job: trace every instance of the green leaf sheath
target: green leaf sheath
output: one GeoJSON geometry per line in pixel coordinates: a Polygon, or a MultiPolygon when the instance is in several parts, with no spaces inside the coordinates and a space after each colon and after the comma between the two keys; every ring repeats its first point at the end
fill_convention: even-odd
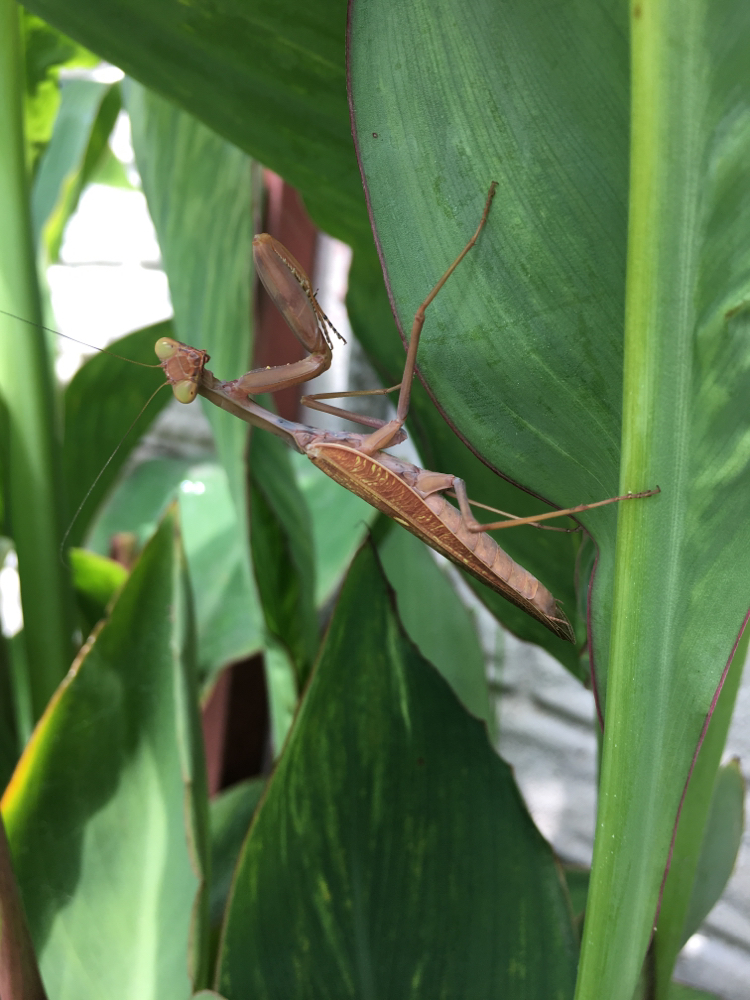
{"type": "MultiPolygon", "coordinates": [[[[4,498],[6,515],[18,555],[25,623],[25,643],[32,716],[36,721],[71,663],[74,622],[72,595],[67,573],[58,555],[65,514],[59,451],[59,429],[55,421],[55,397],[44,332],[36,326],[23,326],[7,315],[0,315],[0,403],[4,411],[4,498]]],[[[39,323],[41,315],[32,244],[22,118],[24,93],[17,5],[11,0],[2,0],[0,7],[0,164],[0,309],[39,323]]]]}
{"type": "Polygon", "coordinates": [[[696,749],[750,605],[750,538],[746,529],[750,474],[747,397],[750,392],[750,188],[750,76],[746,59],[750,43],[750,12],[746,3],[726,0],[709,5],[659,0],[632,8],[632,138],[623,432],[622,486],[661,485],[662,495],[646,502],[623,505],[619,512],[615,606],[608,683],[599,814],[578,997],[629,998],[649,940],[677,810],[696,749]]]}

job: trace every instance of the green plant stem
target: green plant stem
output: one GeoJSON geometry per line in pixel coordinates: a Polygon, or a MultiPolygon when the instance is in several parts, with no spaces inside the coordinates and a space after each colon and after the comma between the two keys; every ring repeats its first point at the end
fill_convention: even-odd
{"type": "Polygon", "coordinates": [[[668,600],[680,583],[690,491],[689,431],[693,338],[695,323],[693,290],[696,270],[695,214],[700,204],[695,182],[699,176],[695,121],[701,110],[701,12],[677,0],[636,1],[632,9],[632,110],[630,204],[627,280],[621,482],[629,491],[661,485],[662,495],[642,503],[624,504],[619,512],[613,620],[597,830],[577,995],[578,1000],[631,999],[650,939],[677,809],[690,761],[675,757],[675,726],[694,723],[686,714],[676,719],[671,698],[678,694],[681,608],[668,600]],[[678,607],[673,614],[653,614],[655,607],[678,607]]]}
{"type": "MultiPolygon", "coordinates": [[[[6,411],[8,432],[5,506],[19,561],[30,691],[34,717],[38,718],[71,663],[73,630],[72,603],[66,572],[59,555],[63,510],[58,467],[59,443],[54,431],[54,390],[43,331],[0,315],[0,392],[6,411]]],[[[23,58],[16,0],[0,0],[0,219],[0,308],[40,324],[41,316],[31,232],[23,133],[23,58]]]]}

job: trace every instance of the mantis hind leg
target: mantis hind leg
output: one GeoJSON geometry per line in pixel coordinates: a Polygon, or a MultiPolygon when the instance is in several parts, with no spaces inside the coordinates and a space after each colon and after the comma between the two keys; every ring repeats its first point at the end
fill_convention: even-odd
{"type": "Polygon", "coordinates": [[[367,426],[381,428],[390,422],[388,421],[368,416],[341,407],[333,406],[319,401],[322,400],[362,396],[385,395],[400,389],[400,383],[392,387],[367,390],[345,391],[310,394],[302,396],[300,402],[311,409],[323,412],[367,426]]]}
{"type": "Polygon", "coordinates": [[[521,518],[511,516],[502,521],[482,524],[475,519],[471,510],[465,483],[459,479],[455,479],[453,488],[464,520],[470,531],[480,532],[524,525],[540,526],[539,522],[560,517],[568,516],[588,510],[626,500],[647,498],[661,492],[658,486],[654,489],[635,493],[629,493],[592,503],[579,505],[569,508],[521,518]]]}

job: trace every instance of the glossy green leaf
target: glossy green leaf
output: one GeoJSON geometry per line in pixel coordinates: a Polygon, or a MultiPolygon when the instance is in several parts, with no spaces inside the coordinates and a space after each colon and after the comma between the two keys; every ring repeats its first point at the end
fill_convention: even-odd
{"type": "Polygon", "coordinates": [[[195,687],[191,612],[175,518],[168,515],[133,571],[108,620],[57,693],[29,745],[1,802],[24,904],[47,990],[54,998],[189,997],[202,974],[207,926],[201,874],[206,864],[207,805],[195,687]]]}
{"type": "MultiPolygon", "coordinates": [[[[627,52],[622,10],[616,2],[557,5],[553,16],[541,2],[374,4],[359,0],[353,5],[350,66],[356,137],[388,285],[404,333],[408,335],[416,309],[477,228],[491,180],[499,184],[487,225],[476,246],[429,308],[417,360],[432,394],[461,437],[493,468],[561,507],[601,499],[617,493],[627,187],[627,52]]],[[[573,583],[575,550],[567,536],[516,528],[499,536],[503,546],[562,600],[567,614],[575,617],[573,583]]],[[[525,513],[499,482],[467,478],[471,497],[516,513],[525,513]]],[[[613,550],[615,514],[604,509],[588,519],[603,552],[613,550]]],[[[593,642],[605,650],[607,624],[595,607],[593,642]]],[[[597,578],[597,587],[606,591],[609,574],[597,578]]]]}
{"type": "Polygon", "coordinates": [[[108,605],[127,578],[128,572],[120,563],[85,549],[71,549],[68,554],[71,566],[72,581],[79,607],[84,619],[87,634],[94,626],[105,614],[108,605]]]}
{"type": "MultiPolygon", "coordinates": [[[[709,890],[710,906],[697,904],[702,912],[697,924],[688,915],[693,909],[693,897],[705,899],[704,888],[730,873],[737,847],[731,848],[735,825],[732,821],[732,814],[736,814],[736,803],[725,803],[723,795],[716,799],[718,783],[724,786],[720,764],[746,660],[750,632],[746,630],[736,652],[696,760],[680,809],[680,817],[672,847],[669,871],[663,887],[658,921],[653,947],[656,993],[659,998],[668,991],[679,951],[687,939],[697,928],[719,896],[709,890]],[[716,822],[729,840],[721,838],[717,841],[707,832],[716,822]],[[699,865],[705,869],[699,883],[697,877],[699,865]],[[715,875],[706,877],[705,868],[715,875]],[[727,868],[727,853],[732,859],[727,868]]],[[[740,832],[743,794],[739,792],[740,832]]]]}
{"type": "Polygon", "coordinates": [[[179,487],[181,522],[184,527],[186,555],[195,602],[200,673],[205,691],[215,681],[219,670],[229,663],[247,658],[260,650],[263,637],[262,613],[258,596],[249,568],[247,553],[240,544],[242,534],[224,468],[214,464],[202,464],[190,467],[179,487]]]}
{"type": "MultiPolygon", "coordinates": [[[[125,534],[133,536],[133,546],[136,554],[142,549],[155,532],[164,513],[169,505],[180,493],[180,484],[187,479],[192,482],[191,471],[195,465],[194,460],[186,459],[158,459],[142,462],[117,484],[93,523],[87,541],[90,549],[103,555],[109,552],[115,536],[125,534]]],[[[195,497],[203,495],[196,492],[195,497]]]]}
{"type": "Polygon", "coordinates": [[[315,603],[318,608],[324,605],[334,594],[355,553],[361,544],[369,526],[378,514],[374,508],[327,476],[300,453],[290,451],[290,458],[298,486],[304,498],[310,514],[315,555],[315,603]]]}
{"type": "Polygon", "coordinates": [[[576,947],[565,895],[551,852],[531,822],[506,765],[493,753],[483,726],[463,710],[445,682],[403,634],[371,547],[364,547],[346,580],[323,650],[284,755],[275,772],[240,860],[223,937],[217,986],[228,999],[249,997],[464,996],[469,982],[474,996],[570,998],[575,973],[576,947]]]}
{"type": "MultiPolygon", "coordinates": [[[[124,91],[132,126],[136,160],[161,249],[175,313],[175,334],[181,341],[210,352],[212,368],[219,377],[236,378],[251,367],[252,350],[251,257],[254,187],[252,164],[247,156],[170,102],[129,81],[124,91]]],[[[225,469],[236,512],[234,561],[241,560],[242,593],[253,595],[246,614],[257,616],[257,602],[250,563],[247,522],[249,505],[247,471],[248,425],[207,403],[203,406],[211,424],[219,457],[225,469]]]]}
{"type": "Polygon", "coordinates": [[[39,246],[42,229],[66,193],[81,165],[99,106],[107,86],[92,80],[77,80],[73,79],[60,88],[60,106],[54,121],[54,131],[42,157],[36,175],[32,195],[32,210],[35,245],[39,246]]]}
{"type": "Polygon", "coordinates": [[[62,458],[69,512],[68,521],[80,510],[70,529],[67,544],[75,546],[83,539],[97,508],[109,491],[138,440],[171,397],[166,390],[160,390],[141,414],[143,406],[164,381],[162,370],[141,366],[154,364],[153,345],[159,337],[174,335],[171,323],[165,322],[145,328],[120,339],[108,348],[109,353],[96,353],[80,368],[65,390],[65,438],[62,458]],[[134,360],[140,364],[129,364],[122,358],[134,360]]]}
{"type": "Polygon", "coordinates": [[[239,783],[220,793],[210,802],[211,864],[210,918],[212,926],[219,924],[222,919],[235,867],[243,844],[266,784],[264,778],[254,778],[239,783]]]}
{"type": "Polygon", "coordinates": [[[238,541],[241,533],[224,469],[213,463],[196,463],[189,460],[156,460],[139,465],[118,487],[95,525],[90,543],[98,552],[108,552],[112,536],[123,532],[133,534],[136,548],[142,547],[151,536],[168,504],[175,499],[179,500],[185,549],[195,608],[198,664],[204,695],[224,666],[259,652],[263,642],[262,614],[246,557],[238,541]]]}
{"type": "Polygon", "coordinates": [[[251,542],[255,575],[268,630],[287,650],[295,666],[300,688],[305,682],[317,653],[319,639],[315,603],[315,564],[310,514],[296,482],[287,446],[277,437],[257,429],[252,435],[250,456],[252,533],[251,542]]]}
{"type": "Polygon", "coordinates": [[[683,934],[683,944],[698,929],[719,899],[732,873],[740,846],[744,828],[744,808],[745,784],[737,759],[719,770],[716,779],[709,817],[705,832],[683,934]]]}
{"type": "Polygon", "coordinates": [[[406,631],[423,656],[437,668],[466,709],[486,723],[490,734],[495,732],[495,721],[486,680],[484,656],[473,617],[463,603],[447,577],[423,543],[396,524],[377,549],[388,581],[395,591],[397,611],[406,631]]]}

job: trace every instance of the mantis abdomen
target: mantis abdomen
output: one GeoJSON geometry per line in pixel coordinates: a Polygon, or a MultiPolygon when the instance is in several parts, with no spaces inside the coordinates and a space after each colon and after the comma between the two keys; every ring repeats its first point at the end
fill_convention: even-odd
{"type": "Polygon", "coordinates": [[[469,530],[459,511],[440,492],[452,487],[454,479],[452,475],[428,472],[381,451],[373,456],[343,445],[322,441],[312,443],[304,450],[312,462],[348,489],[401,524],[436,550],[535,618],[561,638],[575,642],[572,627],[550,592],[529,572],[512,560],[488,534],[469,530]]]}

